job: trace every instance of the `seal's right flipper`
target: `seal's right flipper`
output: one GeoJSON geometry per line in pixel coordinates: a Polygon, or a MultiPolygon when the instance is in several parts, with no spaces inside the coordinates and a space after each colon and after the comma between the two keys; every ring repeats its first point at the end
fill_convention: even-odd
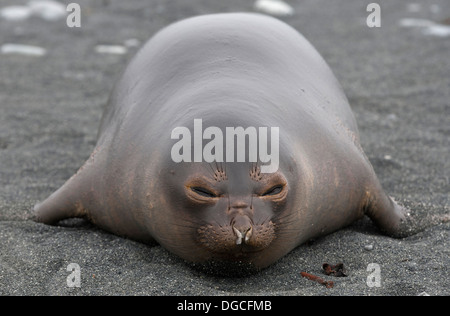
{"type": "Polygon", "coordinates": [[[33,209],[34,217],[34,221],[50,224],[55,224],[62,219],[74,217],[82,217],[86,215],[85,211],[80,200],[77,198],[79,177],[77,174],[72,177],[59,189],[52,194],[44,201],[35,205],[33,209]]]}
{"type": "Polygon", "coordinates": [[[61,187],[42,202],[35,205],[33,209],[34,221],[50,224],[54,224],[63,219],[75,217],[87,217],[87,211],[84,206],[92,200],[91,188],[92,184],[92,179],[95,179],[100,160],[99,158],[100,148],[96,147],[90,157],[80,169],[61,187]]]}

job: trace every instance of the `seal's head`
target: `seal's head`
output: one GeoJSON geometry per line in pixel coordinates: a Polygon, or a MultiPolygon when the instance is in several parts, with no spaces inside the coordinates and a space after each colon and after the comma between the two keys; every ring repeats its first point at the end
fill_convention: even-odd
{"type": "Polygon", "coordinates": [[[259,166],[253,166],[246,172],[228,175],[224,165],[220,164],[209,174],[199,173],[192,176],[185,182],[186,208],[195,211],[205,213],[202,218],[207,220],[198,227],[196,238],[200,245],[218,257],[227,259],[248,260],[252,253],[256,253],[268,248],[275,238],[275,225],[272,220],[277,210],[285,203],[288,191],[288,185],[284,176],[279,172],[271,174],[261,174],[259,166]],[[230,185],[230,181],[236,183],[239,188],[234,185],[230,185]]]}
{"type": "Polygon", "coordinates": [[[172,198],[163,198],[167,207],[165,211],[173,213],[171,222],[164,231],[159,228],[159,235],[155,237],[164,247],[188,261],[208,264],[221,262],[227,265],[238,264],[261,268],[271,264],[290,250],[292,245],[283,238],[282,232],[292,219],[289,215],[291,184],[280,169],[273,173],[261,173],[260,165],[256,163],[193,163],[185,165],[179,165],[168,171],[169,176],[164,178],[163,185],[172,198]],[[180,177],[185,180],[180,183],[180,177]]]}

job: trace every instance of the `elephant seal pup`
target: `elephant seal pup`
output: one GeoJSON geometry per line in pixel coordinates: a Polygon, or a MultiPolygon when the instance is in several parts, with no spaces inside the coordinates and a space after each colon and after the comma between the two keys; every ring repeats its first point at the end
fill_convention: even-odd
{"type": "Polygon", "coordinates": [[[346,97],[329,67],[308,41],[294,29],[277,19],[257,14],[234,13],[201,16],[187,19],[164,28],[145,44],[128,66],[112,93],[101,123],[96,146],[91,156],[75,175],[47,199],[34,207],[37,222],[52,224],[69,217],[84,217],[109,232],[144,242],[157,242],[173,253],[188,261],[196,263],[218,262],[246,264],[258,268],[265,268],[308,239],[332,232],[349,224],[367,214],[386,234],[395,235],[401,232],[400,227],[406,216],[406,210],[397,204],[383,191],[370,163],[360,147],[357,126],[346,97]]]}

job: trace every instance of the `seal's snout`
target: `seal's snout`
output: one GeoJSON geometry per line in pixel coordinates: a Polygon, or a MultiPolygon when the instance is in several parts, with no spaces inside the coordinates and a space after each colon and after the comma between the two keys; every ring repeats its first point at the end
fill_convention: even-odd
{"type": "Polygon", "coordinates": [[[236,216],[238,217],[233,219],[232,224],[233,231],[236,237],[236,245],[240,245],[244,240],[244,243],[248,243],[252,235],[253,229],[253,225],[251,219],[247,216],[243,215],[245,216],[236,216]]]}
{"type": "Polygon", "coordinates": [[[261,251],[269,246],[275,238],[275,224],[271,221],[266,221],[262,223],[255,224],[250,216],[241,213],[234,215],[228,224],[220,225],[213,223],[201,226],[197,230],[197,241],[205,248],[214,253],[219,254],[223,257],[242,260],[247,256],[251,261],[251,254],[261,251]]]}

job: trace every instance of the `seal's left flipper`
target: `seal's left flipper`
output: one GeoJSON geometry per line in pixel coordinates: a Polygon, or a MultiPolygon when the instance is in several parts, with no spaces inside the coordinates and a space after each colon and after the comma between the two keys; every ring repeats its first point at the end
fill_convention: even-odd
{"type": "Polygon", "coordinates": [[[398,204],[379,187],[375,192],[367,191],[367,199],[365,209],[365,214],[370,217],[379,228],[387,234],[394,237],[405,237],[408,233],[409,229],[408,228],[410,221],[410,211],[406,208],[398,204]]]}

